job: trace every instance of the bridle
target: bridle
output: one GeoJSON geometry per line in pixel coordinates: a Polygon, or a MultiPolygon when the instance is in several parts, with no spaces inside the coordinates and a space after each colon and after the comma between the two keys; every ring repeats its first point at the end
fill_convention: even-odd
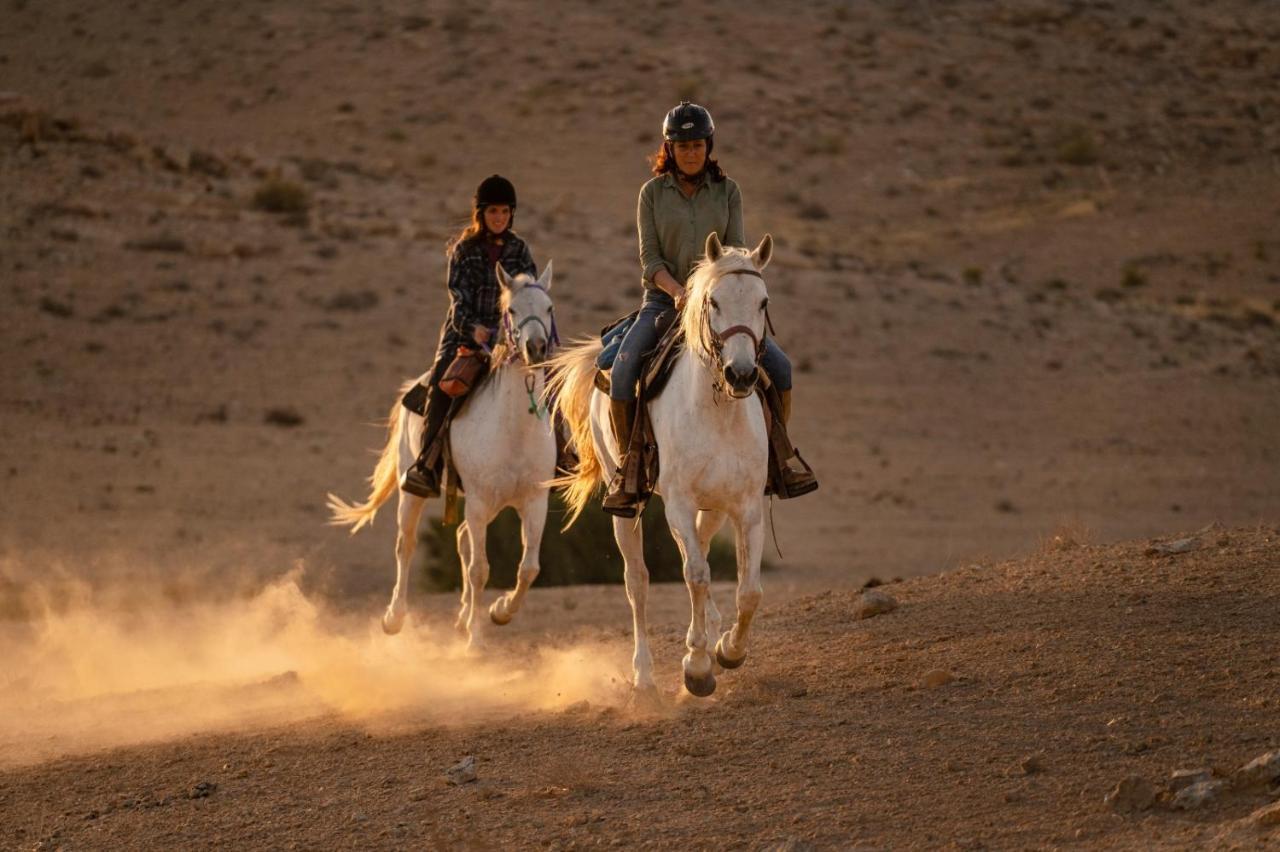
{"type": "MultiPolygon", "coordinates": [[[[755,367],[760,370],[759,363],[764,351],[768,335],[772,330],[772,323],[766,305],[766,333],[758,337],[752,329],[745,325],[735,325],[717,332],[711,328],[711,312],[704,310],[706,337],[709,341],[713,361],[717,369],[715,383],[717,391],[724,392],[724,372],[723,349],[728,340],[735,335],[744,334],[751,339],[755,355],[755,367]]],[[[758,271],[753,269],[739,269],[726,272],[720,278],[734,274],[749,275],[759,278],[763,281],[764,276],[758,271]]]]}
{"type": "MultiPolygon", "coordinates": [[[[525,327],[531,323],[536,323],[542,327],[547,344],[547,356],[551,355],[560,342],[555,320],[554,307],[552,307],[550,327],[537,315],[527,316],[513,327],[510,312],[504,312],[502,322],[502,335],[508,351],[504,365],[524,358],[521,342],[525,327]]],[[[534,366],[525,362],[525,366],[531,368],[525,371],[525,388],[530,402],[529,413],[541,418],[541,410],[535,390],[536,380],[534,373],[534,366]]],[[[537,283],[529,283],[520,289],[532,288],[549,295],[547,288],[537,283]]],[[[543,367],[545,379],[547,368],[543,367]]]]}
{"type": "MultiPolygon", "coordinates": [[[[537,323],[542,329],[548,345],[547,354],[551,354],[560,341],[555,321],[554,308],[552,308],[550,327],[539,317],[535,315],[527,316],[516,325],[512,326],[510,314],[504,312],[502,322],[502,330],[504,341],[509,348],[508,363],[521,357],[522,347],[520,346],[526,326],[532,323],[537,323]]],[[[531,288],[549,294],[546,288],[536,283],[525,284],[521,289],[531,288]]]]}

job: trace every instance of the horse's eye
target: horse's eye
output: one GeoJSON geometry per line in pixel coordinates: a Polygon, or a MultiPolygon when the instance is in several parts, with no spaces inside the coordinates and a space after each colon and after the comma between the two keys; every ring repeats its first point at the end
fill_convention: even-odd
{"type": "Polygon", "coordinates": [[[709,301],[710,306],[712,310],[719,311],[719,306],[715,299],[711,298],[709,301]]]}
{"type": "Polygon", "coordinates": [[[769,299],[767,297],[762,300],[760,307],[760,310],[763,311],[767,309],[769,303],[769,299]]]}

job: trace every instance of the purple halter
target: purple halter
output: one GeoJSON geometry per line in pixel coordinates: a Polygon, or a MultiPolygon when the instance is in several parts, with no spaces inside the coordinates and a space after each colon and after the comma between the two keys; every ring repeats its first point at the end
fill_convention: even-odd
{"type": "MultiPolygon", "coordinates": [[[[509,313],[504,313],[502,320],[502,329],[505,339],[510,343],[507,361],[511,362],[519,358],[518,336],[525,325],[531,322],[536,322],[542,326],[547,335],[549,355],[560,343],[553,309],[552,308],[550,328],[546,326],[539,317],[533,316],[527,317],[516,326],[512,327],[509,313]]],[[[550,294],[546,288],[536,283],[529,283],[520,289],[531,288],[550,294]]]]}

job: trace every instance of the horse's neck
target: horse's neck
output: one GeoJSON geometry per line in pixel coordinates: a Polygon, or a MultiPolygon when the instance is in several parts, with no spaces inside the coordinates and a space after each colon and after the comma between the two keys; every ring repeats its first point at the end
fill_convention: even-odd
{"type": "Polygon", "coordinates": [[[733,400],[715,390],[715,376],[710,365],[702,362],[695,353],[686,348],[681,354],[675,372],[663,396],[676,391],[675,397],[682,414],[697,419],[700,423],[728,430],[738,430],[747,421],[749,400],[733,400]]]}
{"type": "MultiPolygon", "coordinates": [[[[479,390],[479,395],[486,397],[485,402],[493,405],[504,411],[509,409],[518,414],[523,414],[528,419],[534,419],[528,412],[530,390],[526,380],[527,373],[519,360],[503,362],[493,369],[488,380],[479,390]]],[[[533,380],[532,394],[535,400],[540,399],[544,384],[544,371],[540,369],[532,370],[533,380]]]]}

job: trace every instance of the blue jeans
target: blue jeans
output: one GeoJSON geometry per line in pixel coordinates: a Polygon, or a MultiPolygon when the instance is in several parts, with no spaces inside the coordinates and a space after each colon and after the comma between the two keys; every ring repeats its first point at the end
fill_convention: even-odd
{"type": "MultiPolygon", "coordinates": [[[[611,371],[611,398],[620,401],[633,401],[636,397],[636,386],[643,364],[641,359],[658,344],[657,320],[663,313],[674,310],[674,300],[664,292],[656,289],[646,291],[639,315],[622,342],[611,371]]],[[[772,338],[768,338],[759,364],[780,391],[790,390],[792,386],[791,364],[786,355],[772,338]]]]}

